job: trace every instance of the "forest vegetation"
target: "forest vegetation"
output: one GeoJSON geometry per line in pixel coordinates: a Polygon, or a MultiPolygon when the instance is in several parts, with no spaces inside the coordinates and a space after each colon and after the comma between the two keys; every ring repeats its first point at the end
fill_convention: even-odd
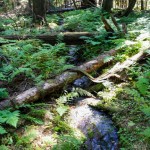
{"type": "MultiPolygon", "coordinates": [[[[0,150],[92,150],[97,149],[92,144],[94,137],[98,140],[104,140],[105,141],[96,145],[99,150],[150,150],[150,0],[67,0],[0,0],[0,150]],[[105,135],[97,130],[96,124],[85,121],[85,131],[79,127],[80,123],[79,118],[71,118],[71,113],[78,108],[85,105],[97,113],[101,113],[108,118],[115,129],[116,141],[113,141],[111,135],[108,137],[108,144],[105,135]],[[78,103],[81,99],[90,100],[89,102],[78,103]],[[71,119],[75,119],[73,126],[71,119]],[[78,124],[77,129],[74,123],[78,124]]],[[[83,108],[80,112],[88,116],[83,108]]]]}

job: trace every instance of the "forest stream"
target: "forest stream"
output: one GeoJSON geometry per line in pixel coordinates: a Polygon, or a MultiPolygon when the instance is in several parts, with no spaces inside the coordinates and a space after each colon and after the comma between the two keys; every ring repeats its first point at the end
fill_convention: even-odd
{"type": "MultiPolygon", "coordinates": [[[[79,129],[85,136],[87,138],[85,142],[85,149],[90,150],[117,150],[118,144],[118,139],[117,130],[112,121],[109,115],[108,117],[104,112],[97,110],[89,105],[99,103],[100,99],[92,98],[86,98],[80,97],[75,100],[74,103],[73,107],[70,107],[69,119],[69,123],[72,128],[75,129],[79,129]]],[[[90,85],[91,81],[85,76],[83,76],[83,77],[74,81],[73,86],[78,87],[85,88],[86,86],[86,90],[90,85]]],[[[80,61],[77,59],[79,58],[78,53],[73,52],[76,49],[75,46],[71,46],[70,49],[70,56],[73,56],[71,60],[69,60],[75,64],[80,61]]]]}

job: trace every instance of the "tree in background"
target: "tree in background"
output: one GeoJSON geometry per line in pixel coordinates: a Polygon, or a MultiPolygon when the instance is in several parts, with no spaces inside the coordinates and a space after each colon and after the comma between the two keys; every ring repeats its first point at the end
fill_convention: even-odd
{"type": "Polygon", "coordinates": [[[135,5],[137,0],[129,0],[129,4],[128,7],[122,15],[123,16],[128,16],[132,11],[135,5]]]}
{"type": "Polygon", "coordinates": [[[141,10],[144,10],[144,2],[145,1],[141,0],[141,10]]]}
{"type": "Polygon", "coordinates": [[[33,19],[33,23],[41,24],[42,22],[42,24],[46,23],[46,0],[32,0],[32,7],[33,19]]]}
{"type": "Polygon", "coordinates": [[[111,10],[113,6],[113,0],[103,0],[102,7],[104,11],[111,12],[111,10]]]}

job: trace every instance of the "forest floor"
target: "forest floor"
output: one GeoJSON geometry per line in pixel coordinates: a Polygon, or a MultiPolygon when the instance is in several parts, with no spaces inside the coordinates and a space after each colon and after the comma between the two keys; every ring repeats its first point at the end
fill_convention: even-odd
{"type": "MultiPolygon", "coordinates": [[[[32,18],[29,16],[0,17],[0,30],[1,36],[22,35],[20,36],[30,35],[37,36],[35,35],[58,33],[57,41],[55,46],[37,39],[17,40],[11,40],[0,38],[0,102],[13,97],[35,86],[40,86],[45,80],[54,78],[56,75],[61,74],[65,70],[77,66],[113,49],[117,50],[116,56],[106,58],[106,65],[92,73],[93,77],[106,73],[118,63],[122,63],[144,49],[145,54],[141,59],[131,66],[125,69],[119,75],[121,79],[117,78],[112,78],[108,79],[103,83],[94,83],[89,80],[83,81],[78,85],[74,83],[65,87],[61,90],[55,92],[49,96],[42,98],[35,103],[27,104],[23,104],[12,109],[11,108],[0,111],[0,150],[8,149],[13,150],[33,149],[37,150],[50,149],[74,150],[87,148],[82,148],[86,139],[82,134],[77,131],[73,131],[67,120],[70,110],[75,106],[70,106],[69,103],[74,103],[74,99],[81,97],[95,97],[100,100],[96,104],[90,103],[89,105],[93,107],[97,110],[105,112],[113,121],[118,130],[119,142],[118,149],[125,150],[149,150],[150,148],[150,57],[150,17],[148,12],[133,12],[130,16],[121,18],[116,18],[118,24],[121,29],[122,22],[127,24],[127,34],[120,33],[115,27],[109,16],[105,16],[115,32],[111,35],[105,31],[101,18],[101,10],[96,8],[94,9],[78,10],[59,14],[47,15],[47,20],[50,27],[38,26],[33,28],[30,24],[32,18]],[[98,32],[92,37],[80,37],[86,41],[81,45],[67,45],[61,41],[63,40],[62,32],[98,32]]],[[[93,133],[90,130],[90,135],[93,133]]]]}

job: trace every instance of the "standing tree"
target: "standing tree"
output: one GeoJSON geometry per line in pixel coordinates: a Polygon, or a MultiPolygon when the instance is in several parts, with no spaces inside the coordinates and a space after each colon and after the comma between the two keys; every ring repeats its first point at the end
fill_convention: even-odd
{"type": "Polygon", "coordinates": [[[123,16],[128,16],[132,11],[135,5],[137,0],[129,0],[129,4],[128,7],[122,15],[123,16]]]}
{"type": "Polygon", "coordinates": [[[144,10],[144,2],[145,1],[141,0],[141,10],[144,10]]]}
{"type": "Polygon", "coordinates": [[[46,23],[46,0],[32,0],[32,3],[33,7],[32,5],[33,17],[33,23],[38,23],[39,24],[43,23],[42,24],[46,23]]]}
{"type": "Polygon", "coordinates": [[[103,0],[102,7],[104,11],[111,12],[111,8],[113,7],[113,0],[103,0]]]}

